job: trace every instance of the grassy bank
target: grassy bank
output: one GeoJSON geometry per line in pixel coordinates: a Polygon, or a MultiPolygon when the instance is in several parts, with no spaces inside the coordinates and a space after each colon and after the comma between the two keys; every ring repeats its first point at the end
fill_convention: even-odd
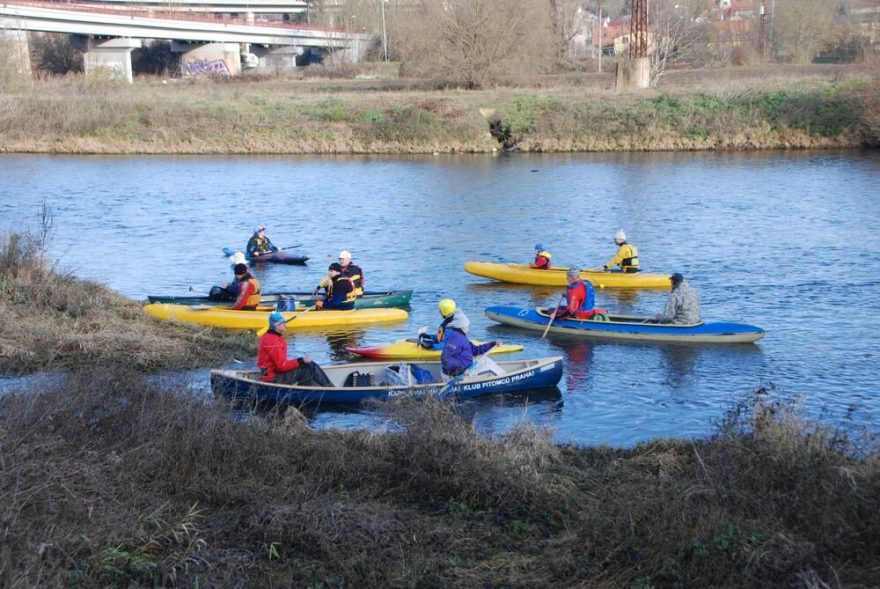
{"type": "Polygon", "coordinates": [[[36,82],[33,87],[0,93],[0,150],[11,152],[70,153],[238,154],[491,152],[502,147],[523,151],[616,151],[858,147],[880,144],[880,94],[874,69],[837,67],[802,70],[763,68],[756,69],[670,73],[659,90],[623,95],[615,93],[610,75],[567,76],[529,87],[474,91],[424,89],[416,82],[363,80],[320,82],[283,79],[233,82],[140,80],[133,86],[77,79],[36,82]]]}
{"type": "Polygon", "coordinates": [[[556,446],[545,432],[524,426],[496,440],[483,438],[446,402],[393,405],[393,416],[400,427],[392,433],[313,431],[291,416],[235,422],[222,404],[206,405],[183,392],[160,389],[131,372],[89,370],[70,377],[55,390],[34,390],[0,399],[0,487],[4,497],[0,510],[5,532],[0,538],[0,582],[3,586],[374,587],[869,587],[880,583],[880,460],[852,458],[847,440],[801,422],[778,407],[757,405],[755,412],[733,413],[714,438],[696,443],[661,439],[629,450],[556,446]]]}
{"type": "Polygon", "coordinates": [[[45,370],[73,370],[82,367],[111,366],[127,366],[134,370],[147,371],[186,369],[229,360],[233,357],[252,357],[256,351],[254,334],[226,334],[216,330],[191,327],[180,324],[162,324],[144,314],[140,303],[132,301],[97,283],[81,281],[71,274],[47,265],[42,256],[42,239],[30,234],[10,234],[0,237],[0,336],[0,373],[21,374],[45,370]]]}

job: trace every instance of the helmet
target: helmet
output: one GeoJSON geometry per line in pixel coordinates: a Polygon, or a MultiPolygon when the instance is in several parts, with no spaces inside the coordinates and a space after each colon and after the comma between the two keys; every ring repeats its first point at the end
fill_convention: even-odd
{"type": "Polygon", "coordinates": [[[229,258],[232,264],[245,264],[246,260],[245,256],[243,252],[237,251],[229,258]]]}
{"type": "Polygon", "coordinates": [[[544,245],[539,243],[535,245],[535,250],[540,251],[545,250],[544,245]]]}
{"type": "Polygon", "coordinates": [[[443,317],[447,317],[451,315],[455,312],[456,308],[455,302],[451,299],[442,299],[438,304],[438,308],[440,312],[443,317]]]}
{"type": "Polygon", "coordinates": [[[348,259],[350,260],[352,256],[350,252],[346,250],[344,250],[340,252],[339,257],[341,259],[348,259]]]}
{"type": "Polygon", "coordinates": [[[269,314],[268,320],[269,328],[272,329],[280,324],[285,323],[285,319],[281,313],[276,311],[269,314]]]}
{"type": "Polygon", "coordinates": [[[627,239],[625,232],[621,229],[619,229],[614,235],[614,241],[617,243],[622,243],[626,241],[627,239]]]}

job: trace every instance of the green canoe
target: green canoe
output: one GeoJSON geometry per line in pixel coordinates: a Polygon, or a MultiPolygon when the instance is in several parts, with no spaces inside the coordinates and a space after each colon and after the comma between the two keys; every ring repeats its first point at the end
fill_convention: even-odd
{"type": "MultiPolygon", "coordinates": [[[[375,292],[366,292],[356,300],[355,309],[376,308],[405,307],[409,305],[413,292],[412,290],[399,290],[397,291],[375,292]]],[[[296,308],[299,309],[313,306],[316,301],[322,298],[309,292],[290,292],[286,293],[277,292],[273,293],[262,293],[260,307],[276,308],[280,300],[287,299],[284,304],[289,306],[290,300],[295,300],[296,308]]],[[[231,305],[230,301],[214,301],[205,296],[148,296],[148,302],[153,303],[162,303],[184,305],[205,305],[222,307],[231,305]]]]}

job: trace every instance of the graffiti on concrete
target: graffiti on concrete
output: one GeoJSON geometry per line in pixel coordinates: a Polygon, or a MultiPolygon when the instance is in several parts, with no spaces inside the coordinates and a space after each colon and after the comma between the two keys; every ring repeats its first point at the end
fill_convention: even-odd
{"type": "Polygon", "coordinates": [[[219,76],[232,76],[226,61],[219,58],[219,60],[196,60],[181,63],[181,67],[184,74],[192,76],[208,75],[219,76]]]}

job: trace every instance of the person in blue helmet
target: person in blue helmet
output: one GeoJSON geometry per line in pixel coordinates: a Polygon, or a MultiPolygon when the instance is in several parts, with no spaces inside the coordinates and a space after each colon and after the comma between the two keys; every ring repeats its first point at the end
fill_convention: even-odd
{"type": "Polygon", "coordinates": [[[530,264],[530,268],[547,270],[551,269],[552,264],[551,261],[551,255],[544,247],[544,245],[539,243],[535,245],[535,260],[530,264]]]}

